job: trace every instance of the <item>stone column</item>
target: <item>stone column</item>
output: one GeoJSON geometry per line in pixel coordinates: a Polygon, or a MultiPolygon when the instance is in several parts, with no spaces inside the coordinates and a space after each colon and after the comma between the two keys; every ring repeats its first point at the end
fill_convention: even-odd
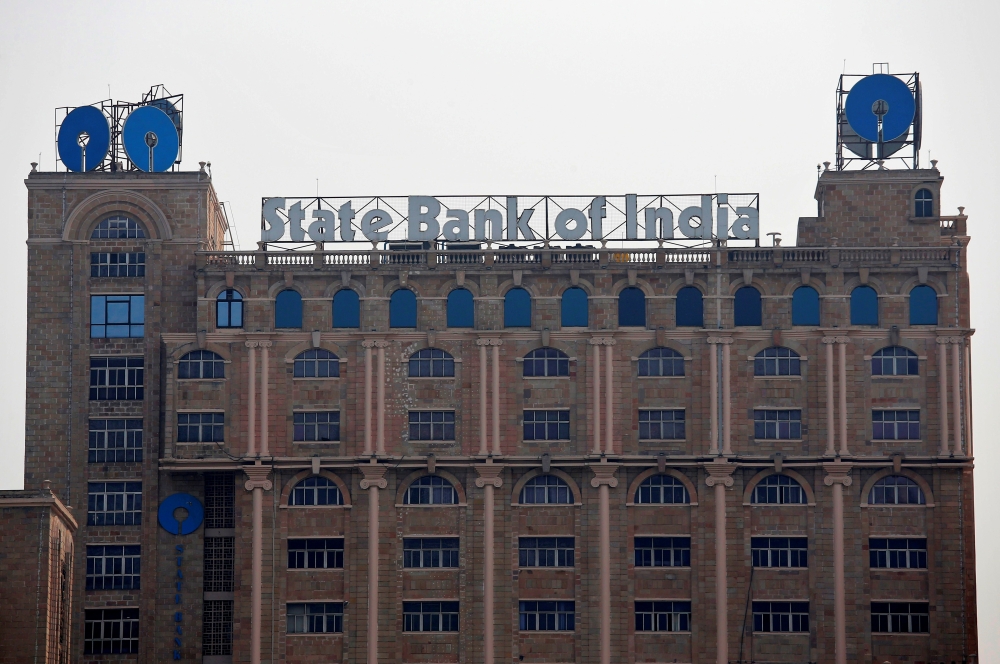
{"type": "Polygon", "coordinates": [[[840,455],[845,456],[849,455],[847,444],[847,396],[846,373],[846,346],[849,342],[849,337],[836,337],[836,341],[838,345],[839,374],[840,428],[840,455]]]}
{"type": "Polygon", "coordinates": [[[962,342],[962,337],[952,337],[952,393],[953,405],[952,410],[954,414],[953,419],[953,454],[961,456],[963,451],[962,430],[961,376],[961,366],[960,357],[962,342]]]}
{"type": "Polygon", "coordinates": [[[374,348],[376,342],[373,340],[365,340],[361,343],[365,350],[365,381],[364,404],[364,456],[371,456],[373,451],[371,422],[372,418],[372,379],[373,365],[372,348],[374,348]]]}
{"type": "Polygon", "coordinates": [[[486,348],[488,341],[487,339],[477,339],[476,343],[479,347],[480,397],[479,425],[480,433],[480,455],[485,456],[489,453],[488,442],[488,430],[489,426],[487,410],[487,384],[488,378],[487,355],[486,348]]]}
{"type": "Polygon", "coordinates": [[[616,343],[613,338],[607,338],[604,340],[605,346],[605,451],[608,456],[614,454],[613,401],[613,347],[616,343]]]}
{"type": "Polygon", "coordinates": [[[591,481],[591,486],[599,489],[599,549],[600,583],[599,609],[600,613],[600,664],[611,664],[611,598],[610,567],[610,502],[609,489],[618,486],[618,480],[614,476],[619,464],[607,463],[605,459],[600,463],[589,465],[595,476],[591,481]]]}
{"type": "Polygon", "coordinates": [[[851,470],[852,464],[843,462],[838,459],[836,462],[822,464],[827,473],[823,482],[833,488],[833,546],[834,568],[834,606],[835,628],[835,664],[847,664],[846,645],[846,630],[844,540],[843,488],[852,485],[851,470]]]}
{"type": "Polygon", "coordinates": [[[592,377],[592,391],[593,389],[592,406],[593,447],[592,452],[595,455],[601,455],[601,409],[600,386],[601,382],[600,365],[600,352],[599,339],[591,339],[589,343],[593,346],[592,361],[593,366],[592,377]]]}
{"type": "Polygon", "coordinates": [[[495,526],[494,501],[494,490],[501,487],[503,483],[500,476],[503,470],[502,465],[492,463],[492,459],[488,459],[485,464],[474,466],[479,476],[475,481],[476,486],[484,489],[484,554],[483,558],[484,574],[484,664],[494,664],[494,627],[495,623],[494,580],[495,563],[494,554],[495,526]]]}
{"type": "Polygon", "coordinates": [[[384,476],[388,467],[378,464],[373,457],[370,464],[363,464],[358,467],[365,477],[360,482],[360,489],[369,491],[368,552],[368,602],[367,625],[368,633],[367,664],[378,664],[378,598],[379,558],[379,489],[387,489],[387,481],[384,476]]]}
{"type": "Polygon", "coordinates": [[[713,349],[710,355],[711,407],[711,426],[712,446],[709,453],[723,455],[731,455],[731,367],[729,347],[733,342],[731,337],[709,337],[707,341],[713,349]],[[722,393],[721,420],[722,442],[718,442],[719,428],[719,391],[722,393]],[[722,378],[720,391],[719,370],[717,355],[721,353],[722,357],[722,378]]]}
{"type": "Polygon", "coordinates": [[[260,415],[261,425],[260,456],[269,456],[269,350],[273,343],[267,340],[263,340],[258,342],[262,352],[261,367],[261,408],[260,415]]]}
{"type": "Polygon", "coordinates": [[[827,421],[827,441],[826,456],[836,456],[836,434],[834,396],[834,362],[833,345],[835,342],[835,337],[822,337],[822,343],[826,346],[825,355],[826,391],[827,421]]]}
{"type": "Polygon", "coordinates": [[[936,341],[938,348],[938,373],[940,437],[939,456],[949,456],[948,403],[947,376],[947,351],[948,337],[938,337],[936,341]]]}
{"type": "Polygon", "coordinates": [[[500,339],[491,339],[492,355],[492,364],[493,402],[492,406],[493,442],[493,454],[498,457],[501,453],[500,424],[500,408],[499,404],[500,388],[499,353],[499,347],[504,342],[500,339]]]}
{"type": "Polygon", "coordinates": [[[704,466],[708,474],[706,481],[707,486],[714,487],[716,544],[715,548],[716,566],[716,664],[728,664],[728,608],[727,583],[726,503],[725,489],[734,485],[732,474],[736,467],[720,457],[704,466]]]}
{"type": "Polygon", "coordinates": [[[261,658],[262,569],[262,507],[263,491],[272,489],[272,482],[267,478],[272,468],[261,465],[259,458],[254,465],[244,466],[243,470],[248,478],[244,485],[246,490],[252,492],[252,551],[251,608],[251,664],[260,664],[261,658]]]}
{"type": "Polygon", "coordinates": [[[258,341],[246,341],[245,345],[248,349],[248,416],[247,420],[248,424],[248,435],[247,456],[252,457],[256,455],[256,349],[258,345],[258,341]]]}
{"type": "Polygon", "coordinates": [[[501,455],[499,402],[500,390],[499,348],[503,343],[502,339],[496,338],[479,338],[476,343],[480,348],[480,358],[482,369],[480,380],[481,454],[487,454],[488,450],[486,437],[489,424],[487,417],[487,380],[486,351],[487,347],[491,347],[492,371],[492,455],[497,456],[501,455]]]}
{"type": "Polygon", "coordinates": [[[389,341],[380,340],[375,342],[377,353],[378,380],[377,389],[377,426],[376,453],[379,455],[385,455],[385,348],[389,346],[389,341]]]}
{"type": "Polygon", "coordinates": [[[710,438],[710,445],[709,454],[713,456],[718,455],[720,450],[719,441],[719,418],[718,414],[719,408],[719,403],[718,394],[719,390],[718,369],[718,352],[717,339],[710,337],[708,341],[710,352],[710,438]]]}

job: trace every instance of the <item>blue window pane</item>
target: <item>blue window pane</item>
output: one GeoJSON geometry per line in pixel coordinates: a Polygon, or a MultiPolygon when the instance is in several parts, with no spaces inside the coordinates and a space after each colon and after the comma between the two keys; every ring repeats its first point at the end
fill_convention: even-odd
{"type": "Polygon", "coordinates": [[[504,313],[504,327],[531,327],[531,299],[529,294],[524,288],[515,288],[508,291],[505,296],[504,313]]]}
{"type": "Polygon", "coordinates": [[[242,308],[242,297],[239,292],[233,289],[227,289],[218,295],[217,300],[217,327],[222,328],[237,328],[242,327],[243,323],[242,308]]]}
{"type": "Polygon", "coordinates": [[[474,302],[472,293],[465,288],[453,290],[449,294],[447,304],[447,326],[450,328],[470,328],[474,327],[474,302]]]}
{"type": "Polygon", "coordinates": [[[91,296],[91,338],[121,338],[134,337],[141,338],[144,334],[144,295],[104,295],[106,296],[91,296]]]}
{"type": "Polygon", "coordinates": [[[811,287],[807,286],[801,286],[794,291],[792,302],[792,325],[817,326],[820,324],[820,310],[819,297],[817,291],[811,287]]]}
{"type": "Polygon", "coordinates": [[[915,196],[915,208],[914,212],[916,217],[933,217],[933,193],[927,189],[920,189],[915,196]]]}
{"type": "Polygon", "coordinates": [[[563,294],[561,302],[561,323],[562,327],[587,327],[589,323],[588,297],[585,291],[578,287],[568,288],[563,294]]]}
{"type": "Polygon", "coordinates": [[[850,308],[851,312],[851,325],[878,325],[878,300],[877,295],[874,289],[868,286],[859,286],[852,291],[850,308]]]}
{"type": "Polygon", "coordinates": [[[360,306],[358,294],[352,290],[344,289],[337,292],[333,300],[333,328],[360,328],[360,306]]]}
{"type": "Polygon", "coordinates": [[[416,296],[412,291],[405,289],[395,290],[390,299],[390,328],[415,328],[417,325],[417,305],[416,296]]]}
{"type": "Polygon", "coordinates": [[[923,285],[918,285],[910,291],[910,325],[937,325],[938,320],[937,303],[937,295],[935,290],[929,286],[923,285]]]}
{"type": "Polygon", "coordinates": [[[646,311],[645,294],[638,288],[630,287],[625,289],[620,293],[618,301],[618,323],[620,327],[629,326],[635,326],[646,327],[646,311]]]}
{"type": "Polygon", "coordinates": [[[703,327],[703,304],[701,292],[696,288],[692,286],[682,288],[677,294],[676,299],[676,325],[679,327],[703,327]]]}
{"type": "Polygon", "coordinates": [[[760,292],[755,288],[748,286],[744,286],[737,290],[734,301],[734,326],[758,326],[762,325],[761,300],[760,292]]]}
{"type": "Polygon", "coordinates": [[[301,297],[298,292],[291,290],[284,290],[279,293],[275,302],[275,328],[302,328],[302,306],[301,297]]]}

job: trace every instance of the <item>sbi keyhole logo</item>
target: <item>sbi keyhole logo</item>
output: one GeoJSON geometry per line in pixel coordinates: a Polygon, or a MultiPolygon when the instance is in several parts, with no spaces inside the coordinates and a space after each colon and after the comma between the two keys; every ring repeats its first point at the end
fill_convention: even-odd
{"type": "MultiPolygon", "coordinates": [[[[185,493],[175,493],[163,500],[158,508],[158,520],[161,527],[172,534],[179,536],[188,535],[196,531],[204,522],[204,507],[196,497],[185,493]]],[[[174,627],[170,647],[172,660],[181,660],[185,625],[183,607],[183,601],[185,589],[185,544],[175,544],[173,556],[176,570],[173,582],[174,607],[173,618],[174,627]]]]}

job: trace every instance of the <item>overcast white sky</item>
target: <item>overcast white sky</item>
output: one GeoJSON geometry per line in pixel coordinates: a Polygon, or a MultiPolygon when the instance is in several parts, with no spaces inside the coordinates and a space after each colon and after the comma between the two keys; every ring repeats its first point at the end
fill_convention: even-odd
{"type": "Polygon", "coordinates": [[[997,181],[1000,54],[995,33],[1000,13],[997,2],[655,3],[533,2],[229,3],[177,0],[169,3],[5,1],[0,4],[0,194],[9,225],[0,263],[0,308],[6,321],[0,390],[0,488],[22,487],[26,263],[26,193],[22,181],[39,154],[42,171],[54,168],[53,109],[112,97],[132,100],[157,82],[185,95],[184,169],[211,160],[219,198],[231,202],[243,247],[251,248],[258,237],[260,196],[312,194],[318,180],[323,195],[422,194],[761,192],[761,232],[780,231],[791,245],[797,217],[813,215],[816,164],[834,157],[834,93],[839,73],[870,73],[873,62],[889,62],[894,72],[920,71],[925,105],[923,162],[935,158],[945,178],[942,209],[946,215],[965,205],[973,241],[969,254],[973,299],[977,514],[981,662],[1000,662],[1000,510],[1000,483],[988,480],[1000,470],[1000,454],[989,432],[1000,430],[1000,409],[993,407],[1000,386],[1000,309],[988,283],[1000,248],[993,204],[997,181]]]}

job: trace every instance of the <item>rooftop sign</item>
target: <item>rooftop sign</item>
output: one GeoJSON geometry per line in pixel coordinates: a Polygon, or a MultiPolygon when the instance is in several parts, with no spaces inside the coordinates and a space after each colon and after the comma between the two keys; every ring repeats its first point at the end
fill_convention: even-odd
{"type": "Polygon", "coordinates": [[[533,241],[672,240],[759,239],[759,194],[714,194],[694,195],[544,196],[456,196],[263,198],[262,205],[261,241],[315,242],[448,241],[487,241],[499,243],[533,241]]]}

